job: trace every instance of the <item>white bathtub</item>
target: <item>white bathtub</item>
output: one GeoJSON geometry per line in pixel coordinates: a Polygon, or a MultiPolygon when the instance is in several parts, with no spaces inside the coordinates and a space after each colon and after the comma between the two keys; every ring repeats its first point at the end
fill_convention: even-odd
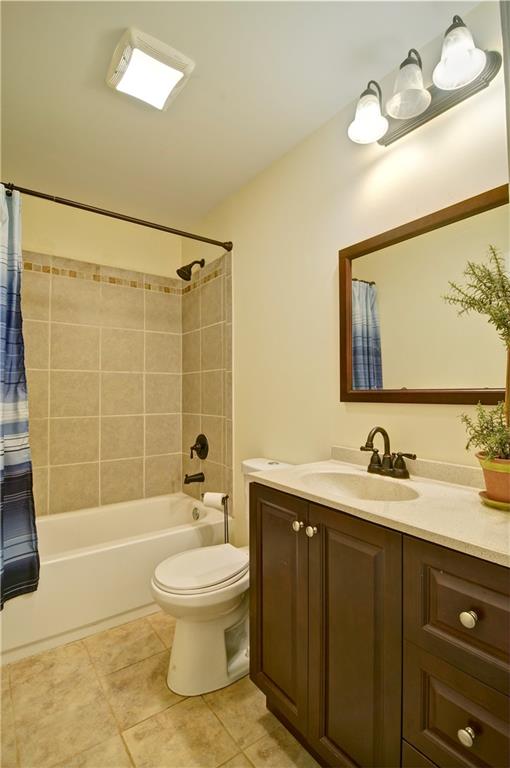
{"type": "Polygon", "coordinates": [[[37,592],[18,597],[6,603],[2,612],[2,663],[7,663],[150,613],[156,609],[150,591],[150,579],[156,565],[165,558],[184,550],[223,542],[223,514],[182,493],[121,503],[40,518],[37,522],[41,563],[39,588],[37,592]],[[192,519],[198,513],[198,520],[192,519]]]}

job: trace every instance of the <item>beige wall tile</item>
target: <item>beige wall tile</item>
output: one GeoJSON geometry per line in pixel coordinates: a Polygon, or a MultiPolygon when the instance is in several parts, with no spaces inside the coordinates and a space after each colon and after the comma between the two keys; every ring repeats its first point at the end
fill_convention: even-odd
{"type": "Polygon", "coordinates": [[[97,462],[90,464],[79,464],[55,467],[50,467],[49,500],[49,513],[55,513],[65,512],[83,508],[96,507],[99,503],[99,466],[97,462]]]}
{"type": "Polygon", "coordinates": [[[232,370],[232,327],[231,323],[226,323],[224,326],[224,368],[227,370],[232,370]]]}
{"type": "Polygon", "coordinates": [[[203,485],[204,492],[226,492],[225,483],[224,469],[223,465],[218,464],[211,462],[208,459],[202,462],[202,470],[205,476],[205,481],[203,485]]]}
{"type": "Polygon", "coordinates": [[[68,464],[98,461],[99,457],[99,418],[68,418],[50,419],[50,436],[49,463],[53,465],[68,464]]]}
{"type": "Polygon", "coordinates": [[[143,498],[143,458],[138,459],[126,459],[114,461],[102,461],[100,469],[101,473],[101,504],[106,504],[135,499],[143,498]]]}
{"type": "Polygon", "coordinates": [[[198,288],[190,292],[182,295],[182,329],[183,333],[200,328],[200,294],[198,288]]]}
{"type": "Polygon", "coordinates": [[[50,416],[56,417],[73,416],[99,416],[99,373],[63,371],[50,371],[50,416]]]}
{"type": "Polygon", "coordinates": [[[105,328],[102,330],[101,349],[101,369],[107,371],[136,371],[141,372],[144,368],[144,363],[143,359],[144,353],[144,335],[142,331],[111,329],[113,328],[105,328]]]}
{"type": "Polygon", "coordinates": [[[147,456],[151,455],[175,453],[180,453],[181,449],[181,414],[166,415],[162,414],[154,416],[147,415],[145,421],[146,432],[145,443],[145,451],[147,456]]]}
{"type": "Polygon", "coordinates": [[[224,462],[227,467],[232,467],[232,421],[225,418],[224,423],[225,434],[224,443],[224,462]]]}
{"type": "Polygon", "coordinates": [[[51,328],[51,369],[84,370],[99,370],[99,328],[95,327],[52,323],[51,328]]]}
{"type": "Polygon", "coordinates": [[[180,454],[164,456],[155,456],[146,458],[145,463],[145,496],[147,497],[160,495],[170,493],[174,493],[180,490],[182,478],[182,463],[180,454]]]}
{"type": "Polygon", "coordinates": [[[222,296],[223,278],[219,277],[200,287],[201,299],[201,327],[203,327],[223,321],[223,309],[222,296]]]}
{"type": "Polygon", "coordinates": [[[187,333],[182,336],[182,368],[183,372],[195,372],[200,370],[200,331],[196,331],[187,333]]]}
{"type": "Polygon", "coordinates": [[[219,369],[223,367],[223,323],[218,324],[202,329],[201,334],[201,370],[208,370],[219,369]]]}
{"type": "Polygon", "coordinates": [[[183,413],[201,413],[201,375],[198,373],[192,373],[190,374],[183,374],[182,379],[182,385],[183,389],[182,396],[182,405],[183,413]]]}
{"type": "Polygon", "coordinates": [[[40,516],[48,514],[48,477],[49,471],[47,467],[43,468],[35,468],[33,471],[33,492],[36,515],[40,516]]]}
{"type": "Polygon", "coordinates": [[[49,361],[49,323],[29,320],[23,320],[23,334],[25,353],[25,366],[28,368],[43,369],[48,369],[49,361]]]}
{"type": "MultiPolygon", "coordinates": [[[[201,462],[197,459],[190,460],[189,453],[190,452],[182,454],[182,480],[183,481],[186,474],[194,474],[201,471],[201,462]]],[[[200,494],[203,493],[203,483],[194,483],[187,485],[182,482],[181,489],[187,495],[200,500],[200,494]]]]}
{"type": "Polygon", "coordinates": [[[149,372],[162,372],[181,373],[181,337],[177,334],[170,334],[158,332],[146,332],[145,337],[145,370],[149,372]]]}
{"type": "Polygon", "coordinates": [[[202,432],[201,425],[201,416],[193,414],[183,414],[182,419],[182,452],[189,456],[190,452],[190,446],[194,446],[197,436],[202,432]]]}
{"type": "Polygon", "coordinates": [[[47,371],[27,370],[26,374],[27,378],[27,384],[29,411],[30,418],[42,418],[48,416],[49,378],[49,374],[47,371]]]}
{"type": "Polygon", "coordinates": [[[29,418],[29,442],[31,451],[32,467],[45,466],[48,464],[48,419],[29,418]]]}
{"type": "Polygon", "coordinates": [[[143,375],[134,373],[101,373],[101,410],[103,415],[116,415],[139,414],[143,412],[143,375]]]}
{"type": "Polygon", "coordinates": [[[101,460],[137,457],[143,455],[143,416],[110,416],[101,418],[101,460]]]}
{"type": "Polygon", "coordinates": [[[77,261],[75,259],[65,258],[57,256],[52,256],[52,265],[57,268],[72,271],[90,276],[100,273],[100,266],[91,262],[77,261]]]}
{"type": "Polygon", "coordinates": [[[176,374],[146,374],[145,381],[145,405],[146,413],[180,413],[181,409],[181,376],[176,374]]]}
{"type": "Polygon", "coordinates": [[[144,290],[101,283],[101,325],[109,327],[115,327],[127,329],[144,329],[144,290]]]}
{"type": "Polygon", "coordinates": [[[224,419],[221,417],[203,415],[202,418],[202,431],[207,436],[209,444],[209,449],[208,460],[214,462],[222,464],[224,463],[223,454],[223,427],[224,419]]]}
{"type": "Polygon", "coordinates": [[[50,286],[51,276],[47,274],[24,271],[22,275],[21,286],[21,294],[22,312],[24,319],[48,320],[49,316],[49,306],[50,286]]]}
{"type": "Polygon", "coordinates": [[[177,295],[167,294],[161,292],[145,291],[145,329],[151,331],[159,331],[181,333],[181,297],[177,295]]]}
{"type": "Polygon", "coordinates": [[[67,277],[53,276],[52,281],[51,312],[52,321],[58,322],[99,325],[99,309],[100,303],[99,284],[90,280],[76,279],[67,277]]]}
{"type": "Polygon", "coordinates": [[[222,415],[223,411],[223,371],[212,371],[201,374],[201,387],[202,413],[210,415],[222,415]]]}
{"type": "Polygon", "coordinates": [[[233,415],[232,406],[232,372],[225,371],[223,377],[224,381],[223,390],[223,413],[226,418],[231,420],[233,415]]]}
{"type": "Polygon", "coordinates": [[[232,277],[225,278],[225,309],[224,318],[227,323],[232,323],[232,277]]]}

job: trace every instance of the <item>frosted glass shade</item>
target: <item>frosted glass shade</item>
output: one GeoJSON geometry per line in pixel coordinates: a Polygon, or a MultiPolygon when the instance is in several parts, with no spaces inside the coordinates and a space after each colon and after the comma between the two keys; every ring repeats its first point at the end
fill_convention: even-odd
{"type": "Polygon", "coordinates": [[[455,90],[471,83],[484,69],[486,62],[486,53],[480,49],[476,48],[470,30],[464,25],[454,23],[447,32],[443,43],[441,59],[434,69],[432,77],[434,84],[442,90],[455,90]]]}
{"type": "Polygon", "coordinates": [[[374,143],[384,136],[388,129],[388,120],[381,113],[380,101],[375,93],[371,91],[365,91],[361,96],[358,102],[354,119],[349,126],[348,131],[348,136],[354,143],[365,144],[374,143]]]}
{"type": "Polygon", "coordinates": [[[386,104],[386,110],[389,115],[396,119],[409,119],[417,116],[427,109],[431,101],[431,94],[423,85],[423,78],[421,68],[417,62],[409,62],[400,68],[395,83],[393,95],[386,104]]]}

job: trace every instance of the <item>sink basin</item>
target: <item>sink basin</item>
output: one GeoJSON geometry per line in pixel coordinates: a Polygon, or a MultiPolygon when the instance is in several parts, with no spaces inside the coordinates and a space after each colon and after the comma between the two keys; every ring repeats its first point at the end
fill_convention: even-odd
{"type": "Polygon", "coordinates": [[[404,481],[388,479],[368,474],[362,475],[330,471],[323,472],[310,472],[302,477],[303,484],[311,491],[315,490],[326,495],[334,495],[346,498],[354,498],[359,500],[395,502],[400,501],[410,501],[418,498],[419,494],[404,481]]]}

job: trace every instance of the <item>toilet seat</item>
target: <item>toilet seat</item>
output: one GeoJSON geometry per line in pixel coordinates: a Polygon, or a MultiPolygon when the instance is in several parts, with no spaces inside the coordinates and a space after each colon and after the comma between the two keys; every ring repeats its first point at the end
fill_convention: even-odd
{"type": "Polygon", "coordinates": [[[222,544],[185,551],[170,557],[163,561],[156,567],[153,578],[153,583],[164,592],[177,595],[195,595],[218,591],[241,580],[247,574],[249,566],[248,554],[245,549],[238,549],[229,544],[222,544]]]}

